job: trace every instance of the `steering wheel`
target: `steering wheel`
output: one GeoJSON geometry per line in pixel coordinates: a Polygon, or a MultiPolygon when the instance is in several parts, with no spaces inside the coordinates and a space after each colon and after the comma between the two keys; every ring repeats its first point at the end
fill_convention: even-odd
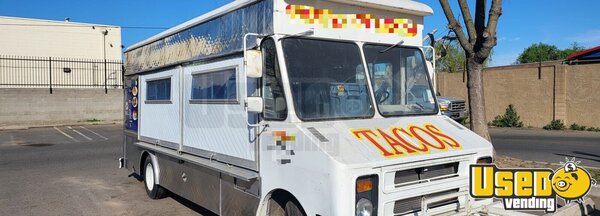
{"type": "Polygon", "coordinates": [[[390,93],[387,90],[388,86],[387,82],[383,82],[379,89],[375,92],[375,98],[377,103],[380,104],[384,102],[390,97],[390,93]]]}
{"type": "Polygon", "coordinates": [[[412,107],[415,111],[419,112],[421,112],[425,111],[425,107],[421,104],[417,102],[413,104],[411,104],[411,109],[412,107]]]}
{"type": "Polygon", "coordinates": [[[383,90],[381,91],[377,91],[375,96],[376,98],[377,103],[380,104],[384,102],[389,98],[390,94],[388,91],[383,90]]]}

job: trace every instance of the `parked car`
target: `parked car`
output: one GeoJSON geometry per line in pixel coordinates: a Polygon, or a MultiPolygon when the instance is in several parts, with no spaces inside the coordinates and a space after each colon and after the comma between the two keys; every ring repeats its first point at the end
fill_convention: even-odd
{"type": "Polygon", "coordinates": [[[447,96],[449,97],[443,97],[439,96],[437,97],[440,110],[442,114],[447,116],[457,121],[461,121],[467,118],[468,116],[465,100],[461,98],[447,96]]]}
{"type": "MultiPolygon", "coordinates": [[[[461,98],[457,97],[445,97],[437,96],[439,107],[442,114],[447,116],[459,122],[467,118],[468,116],[465,100],[461,98]]],[[[411,88],[408,100],[414,103],[424,102],[427,101],[431,94],[429,91],[429,86],[423,85],[415,85],[411,88]]]]}

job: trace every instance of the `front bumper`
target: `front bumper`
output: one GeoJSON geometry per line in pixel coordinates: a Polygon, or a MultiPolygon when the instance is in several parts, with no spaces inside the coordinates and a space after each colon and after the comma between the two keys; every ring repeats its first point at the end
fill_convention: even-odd
{"type": "Polygon", "coordinates": [[[462,120],[467,118],[467,112],[466,110],[463,110],[459,111],[442,111],[442,114],[451,118],[458,121],[458,120],[462,120]]]}

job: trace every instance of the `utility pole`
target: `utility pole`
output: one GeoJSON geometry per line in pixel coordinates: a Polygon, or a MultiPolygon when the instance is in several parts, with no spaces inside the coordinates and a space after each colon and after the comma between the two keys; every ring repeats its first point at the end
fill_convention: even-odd
{"type": "Polygon", "coordinates": [[[102,31],[103,37],[103,48],[104,66],[104,83],[105,93],[106,95],[108,90],[107,85],[107,67],[106,50],[106,37],[108,33],[108,30],[106,29],[102,31]]]}

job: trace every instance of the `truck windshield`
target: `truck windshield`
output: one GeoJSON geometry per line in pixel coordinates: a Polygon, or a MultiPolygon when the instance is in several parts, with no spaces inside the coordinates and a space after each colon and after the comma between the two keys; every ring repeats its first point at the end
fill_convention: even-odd
{"type": "Polygon", "coordinates": [[[374,93],[376,102],[381,115],[386,116],[415,115],[433,114],[437,113],[437,108],[430,84],[424,58],[421,51],[417,48],[397,47],[385,51],[390,45],[372,45],[368,44],[364,46],[364,50],[370,76],[372,80],[372,86],[374,93]]]}
{"type": "Polygon", "coordinates": [[[295,109],[299,118],[303,120],[315,120],[349,118],[368,118],[373,116],[374,110],[371,101],[359,47],[353,43],[338,42],[297,38],[288,38],[283,40],[283,47],[295,109]]]}

